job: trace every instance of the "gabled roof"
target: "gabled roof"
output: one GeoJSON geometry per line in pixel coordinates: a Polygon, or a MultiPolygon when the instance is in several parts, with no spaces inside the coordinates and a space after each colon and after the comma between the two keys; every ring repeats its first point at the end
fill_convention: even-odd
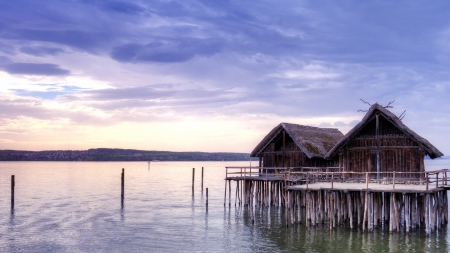
{"type": "Polygon", "coordinates": [[[281,123],[272,130],[255,148],[250,155],[252,157],[256,157],[282,132],[283,128],[286,132],[293,140],[303,153],[309,158],[323,158],[327,153],[344,135],[337,129],[333,128],[321,128],[301,125],[286,123],[281,123]]]}
{"type": "Polygon", "coordinates": [[[339,151],[343,147],[357,135],[369,122],[372,117],[378,112],[386,118],[390,122],[407,136],[415,141],[425,150],[426,154],[433,158],[443,156],[443,154],[427,140],[420,136],[405,125],[403,123],[398,117],[388,110],[379,104],[375,103],[370,108],[366,114],[361,121],[352,129],[326,154],[325,158],[329,159],[335,156],[339,151]]]}

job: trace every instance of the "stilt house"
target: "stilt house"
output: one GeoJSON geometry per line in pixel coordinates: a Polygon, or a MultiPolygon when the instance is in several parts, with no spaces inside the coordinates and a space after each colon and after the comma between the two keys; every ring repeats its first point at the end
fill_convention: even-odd
{"type": "Polygon", "coordinates": [[[338,163],[337,159],[333,160],[325,160],[324,157],[344,135],[337,129],[331,128],[322,128],[286,123],[281,123],[272,130],[255,148],[250,155],[252,157],[259,157],[260,167],[337,167],[338,163]]]}
{"type": "MultiPolygon", "coordinates": [[[[339,170],[343,172],[371,172],[371,178],[389,177],[390,173],[385,172],[404,172],[404,174],[398,174],[399,177],[410,178],[414,179],[419,177],[419,173],[414,172],[424,172],[424,158],[426,154],[431,158],[441,157],[443,154],[429,142],[404,125],[398,117],[382,106],[378,104],[374,104],[370,108],[360,123],[351,130],[326,154],[325,159],[337,159],[339,162],[339,170]]],[[[360,174],[353,174],[354,177],[363,176],[360,174]]]]}

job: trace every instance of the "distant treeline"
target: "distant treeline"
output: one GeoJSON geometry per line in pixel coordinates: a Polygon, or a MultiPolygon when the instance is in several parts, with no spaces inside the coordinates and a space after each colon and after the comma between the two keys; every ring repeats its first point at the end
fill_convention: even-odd
{"type": "Polygon", "coordinates": [[[250,158],[248,153],[238,153],[216,152],[211,153],[205,152],[181,152],[159,151],[150,151],[126,149],[117,149],[99,148],[97,149],[91,149],[82,151],[74,150],[37,151],[35,151],[0,150],[0,161],[242,161],[255,160],[255,158],[250,158]]]}

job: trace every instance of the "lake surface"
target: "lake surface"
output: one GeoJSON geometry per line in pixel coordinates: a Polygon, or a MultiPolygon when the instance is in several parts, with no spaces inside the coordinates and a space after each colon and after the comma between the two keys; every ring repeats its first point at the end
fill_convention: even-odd
{"type": "MultiPolygon", "coordinates": [[[[401,233],[388,234],[383,228],[369,233],[342,227],[329,231],[326,225],[308,229],[301,224],[286,228],[282,209],[276,208],[255,209],[255,223],[250,222],[248,211],[239,207],[223,208],[225,166],[248,166],[250,162],[152,162],[149,171],[147,163],[139,162],[0,162],[0,252],[212,252],[410,252],[450,252],[450,230],[446,227],[428,237],[422,229],[409,234],[401,233]],[[16,175],[15,209],[10,211],[10,186],[11,175],[16,175]],[[125,201],[122,208],[120,199],[121,168],[125,168],[125,201]],[[201,192],[201,167],[204,167],[204,188],[209,187],[209,207],[205,206],[205,191],[201,192]],[[192,168],[196,168],[194,191],[192,193],[192,168]]],[[[450,160],[426,160],[426,170],[450,168],[450,160]]]]}

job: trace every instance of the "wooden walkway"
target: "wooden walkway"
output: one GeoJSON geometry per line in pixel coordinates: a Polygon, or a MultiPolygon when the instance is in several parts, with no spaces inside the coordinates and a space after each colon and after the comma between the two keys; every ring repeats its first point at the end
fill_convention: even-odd
{"type": "Polygon", "coordinates": [[[320,182],[316,183],[312,183],[308,185],[299,185],[287,186],[286,189],[294,191],[297,190],[326,190],[349,191],[359,191],[366,192],[364,191],[375,192],[386,192],[409,193],[432,193],[443,190],[443,187],[436,187],[435,185],[431,185],[427,187],[425,184],[396,184],[395,186],[392,184],[370,183],[367,185],[364,183],[353,183],[343,182],[345,183],[337,182],[333,183],[329,182],[320,182]]]}
{"type": "Polygon", "coordinates": [[[389,226],[389,232],[404,230],[425,229],[427,235],[448,223],[448,202],[447,191],[450,187],[447,176],[448,170],[429,171],[418,173],[384,172],[382,176],[367,172],[363,173],[342,172],[336,171],[332,168],[280,168],[226,167],[224,206],[227,199],[227,184],[228,186],[228,203],[231,207],[232,181],[236,183],[235,194],[235,205],[242,204],[249,208],[251,216],[255,206],[266,207],[272,206],[285,207],[286,225],[305,222],[307,226],[314,226],[320,223],[329,223],[330,229],[346,223],[351,228],[360,227],[365,231],[370,231],[379,226],[389,226]]]}

